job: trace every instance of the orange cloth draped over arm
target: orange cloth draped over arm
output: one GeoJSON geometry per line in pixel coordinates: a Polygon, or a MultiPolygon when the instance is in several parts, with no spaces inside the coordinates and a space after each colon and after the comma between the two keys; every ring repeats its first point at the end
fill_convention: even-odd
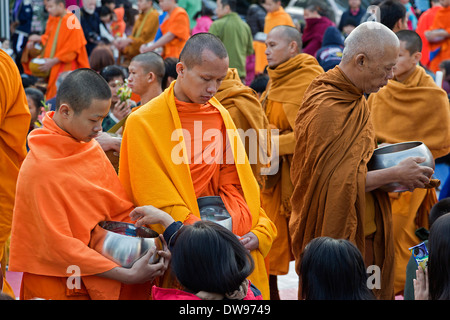
{"type": "Polygon", "coordinates": [[[163,35],[169,32],[175,35],[175,39],[165,45],[162,55],[163,58],[172,57],[178,58],[186,42],[190,36],[190,25],[189,18],[187,13],[184,9],[180,7],[176,7],[170,14],[168,18],[160,24],[160,29],[163,35]]]}
{"type": "MultiPolygon", "coordinates": [[[[417,66],[415,71],[403,82],[392,80],[376,94],[371,94],[368,100],[371,109],[374,128],[378,142],[395,143],[410,141],[421,141],[425,143],[432,153],[435,159],[447,155],[450,151],[450,109],[448,97],[444,90],[438,87],[433,80],[422,67],[417,66]]],[[[408,248],[417,244],[420,240],[415,234],[416,229],[423,227],[428,229],[428,213],[432,206],[437,202],[436,189],[416,189],[412,192],[407,192],[391,194],[391,198],[393,218],[394,238],[396,245],[396,252],[395,293],[402,293],[406,277],[406,266],[411,255],[408,248]]]]}
{"type": "MultiPolygon", "coordinates": [[[[306,245],[315,237],[325,236],[347,239],[354,243],[364,256],[365,248],[364,222],[365,200],[365,182],[367,171],[367,165],[375,146],[375,137],[367,104],[363,92],[354,86],[338,66],[333,69],[317,77],[306,91],[303,102],[296,119],[295,128],[296,144],[291,169],[291,176],[294,187],[292,199],[292,211],[289,225],[297,273],[299,269],[300,255],[306,245]]],[[[391,227],[391,214],[388,194],[377,190],[373,193],[375,201],[375,219],[377,230],[374,241],[375,263],[381,270],[381,289],[375,293],[383,299],[393,298],[393,275],[392,271],[394,254],[391,227]]]]}
{"type": "MultiPolygon", "coordinates": [[[[95,275],[118,267],[115,263],[89,247],[91,232],[100,221],[109,220],[130,222],[128,214],[134,208],[121,185],[116,173],[99,144],[94,140],[87,143],[77,141],[57,126],[52,117],[55,112],[50,112],[45,116],[42,127],[31,132],[29,136],[30,151],[22,165],[17,184],[17,189],[12,228],[10,260],[10,270],[26,273],[22,285],[22,299],[37,297],[48,299],[54,299],[61,296],[61,292],[53,291],[65,289],[55,283],[72,275],[69,266],[75,266],[79,268],[82,283],[86,290],[81,292],[73,292],[68,289],[67,299],[82,294],[91,299],[119,299],[122,284],[117,281],[100,277],[95,275]],[[26,282],[29,273],[31,283],[26,282]]],[[[135,292],[135,298],[140,292],[135,292]]]]}
{"type": "Polygon", "coordinates": [[[26,139],[28,132],[31,118],[27,102],[20,75],[16,65],[9,55],[0,49],[0,200],[0,263],[2,264],[3,284],[3,288],[2,292],[10,295],[15,298],[15,294],[6,280],[5,275],[7,257],[5,251],[7,242],[10,236],[17,178],[21,164],[27,154],[26,147],[26,139]]]}
{"type": "MultiPolygon", "coordinates": [[[[167,212],[177,221],[185,222],[192,216],[200,217],[197,201],[196,189],[200,191],[199,186],[205,180],[193,181],[195,177],[191,172],[187,148],[189,145],[184,137],[188,131],[182,127],[173,92],[175,81],[161,95],[153,99],[130,115],[123,135],[119,171],[119,178],[136,205],[152,205],[167,212]]],[[[247,159],[243,145],[238,135],[233,135],[236,129],[230,115],[214,97],[210,102],[220,113],[227,132],[241,189],[236,188],[237,182],[235,173],[226,166],[222,167],[220,173],[225,176],[226,185],[219,181],[225,194],[229,191],[228,187],[235,188],[245,201],[252,218],[250,231],[254,233],[259,239],[259,247],[250,253],[255,261],[255,270],[249,278],[262,292],[265,299],[269,299],[268,279],[264,259],[270,249],[277,230],[260,207],[259,188],[247,159]]],[[[245,207],[238,196],[238,206],[245,209],[243,217],[246,220],[245,207]]],[[[156,225],[152,226],[157,232],[163,232],[162,226],[156,225]]],[[[229,203],[230,198],[223,201],[229,203]]]]}
{"type": "MultiPolygon", "coordinates": [[[[276,11],[267,13],[265,18],[264,31],[265,34],[268,34],[275,26],[284,25],[295,27],[295,25],[290,15],[281,7],[276,11]]],[[[266,47],[264,42],[254,41],[253,45],[255,53],[255,70],[256,74],[263,72],[268,63],[266,58],[265,51],[266,47]]]]}
{"type": "MultiPolygon", "coordinates": [[[[439,71],[439,65],[442,61],[450,59],[450,37],[447,38],[437,43],[430,43],[430,51],[433,51],[440,47],[439,53],[430,61],[430,70],[434,72],[439,71]]],[[[436,14],[431,27],[430,30],[442,29],[449,33],[450,33],[450,7],[443,8],[443,6],[436,14]]]]}
{"type": "Polygon", "coordinates": [[[256,94],[253,89],[243,84],[235,68],[230,68],[215,97],[229,113],[237,129],[243,130],[243,134],[249,137],[249,141],[243,141],[253,172],[258,182],[262,185],[265,176],[261,174],[261,169],[268,166],[268,158],[270,155],[271,146],[270,141],[270,132],[269,123],[256,94]],[[254,136],[258,140],[255,144],[254,136]],[[255,132],[255,136],[251,135],[255,132]]]}
{"type": "Polygon", "coordinates": [[[145,13],[141,13],[138,18],[133,27],[132,34],[128,37],[134,41],[123,50],[123,51],[126,56],[131,59],[132,58],[140,53],[140,48],[142,44],[147,43],[154,40],[156,34],[159,27],[159,16],[158,11],[154,9],[149,9],[151,10],[145,13]]]}

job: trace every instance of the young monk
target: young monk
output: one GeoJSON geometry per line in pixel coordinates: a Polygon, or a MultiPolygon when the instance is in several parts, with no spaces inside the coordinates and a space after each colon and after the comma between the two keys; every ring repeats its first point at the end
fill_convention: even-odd
{"type": "MultiPolygon", "coordinates": [[[[222,42],[214,35],[207,33],[200,33],[191,37],[187,42],[180,56],[180,62],[176,65],[178,76],[163,93],[130,115],[125,128],[122,144],[119,172],[119,178],[136,205],[150,204],[170,214],[176,220],[188,225],[200,219],[197,198],[207,196],[220,196],[232,218],[232,232],[241,238],[241,243],[250,251],[255,262],[255,270],[248,279],[262,292],[264,298],[268,299],[268,280],[264,260],[270,248],[276,233],[275,227],[260,207],[259,188],[247,159],[244,148],[230,115],[220,103],[213,97],[228,72],[228,54],[222,42]]],[[[156,225],[154,230],[163,231],[163,226],[156,225]]]]}
{"type": "Polygon", "coordinates": [[[279,130],[279,134],[275,141],[278,145],[278,155],[274,155],[279,158],[278,170],[275,174],[268,176],[261,195],[263,207],[269,217],[275,224],[277,228],[277,235],[269,255],[271,295],[271,300],[279,300],[277,285],[277,276],[287,274],[289,270],[289,264],[292,259],[288,228],[289,218],[291,212],[290,199],[292,195],[292,184],[290,176],[290,165],[294,151],[295,141],[293,129],[296,115],[301,105],[304,93],[313,79],[324,72],[322,68],[313,56],[301,53],[302,43],[300,32],[295,27],[285,26],[276,26],[269,33],[266,40],[269,82],[266,91],[262,94],[260,99],[271,127],[279,130]]]}
{"type": "Polygon", "coordinates": [[[163,48],[162,56],[163,58],[172,57],[178,58],[184,46],[190,35],[190,24],[188,15],[185,9],[178,6],[176,0],[161,0],[159,3],[161,9],[167,13],[164,19],[160,25],[160,29],[163,35],[159,39],[150,45],[146,44],[142,45],[140,49],[141,53],[152,51],[159,48],[163,48]]]}
{"type": "MultiPolygon", "coordinates": [[[[409,141],[420,141],[426,144],[435,159],[447,155],[450,151],[450,109],[449,102],[446,92],[437,86],[433,80],[418,63],[421,58],[422,42],[420,37],[416,32],[409,30],[403,30],[396,33],[400,41],[400,49],[399,58],[394,70],[394,79],[390,80],[387,85],[378,92],[369,96],[368,103],[371,110],[376,137],[379,143],[395,143],[409,141]]],[[[419,240],[415,234],[416,230],[421,227],[429,229],[428,220],[428,214],[431,208],[437,201],[435,188],[424,189],[419,187],[412,192],[390,193],[392,212],[395,249],[395,295],[403,294],[406,276],[406,266],[411,255],[409,248],[417,244],[419,240]]]]}
{"type": "Polygon", "coordinates": [[[388,194],[378,188],[393,182],[398,182],[411,190],[425,187],[434,171],[430,168],[418,165],[426,159],[418,157],[411,157],[390,168],[372,171],[367,171],[367,164],[376,145],[372,122],[364,93],[374,93],[387,84],[388,80],[393,78],[393,69],[397,62],[399,51],[399,39],[388,27],[376,22],[365,22],[354,29],[346,39],[342,60],[339,65],[314,79],[305,93],[303,103],[297,115],[294,129],[296,142],[291,169],[291,176],[294,187],[293,195],[291,200],[292,210],[289,225],[296,264],[296,268],[298,273],[300,256],[306,244],[314,238],[321,236],[327,236],[338,239],[348,239],[356,245],[365,258],[366,266],[375,265],[379,267],[380,287],[373,286],[374,292],[379,299],[394,299],[393,283],[394,251],[391,211],[388,194]]]}
{"type": "Polygon", "coordinates": [[[0,50],[0,121],[1,125],[0,136],[0,197],[3,201],[0,201],[0,262],[1,266],[0,275],[3,275],[0,291],[14,298],[16,297],[11,287],[7,282],[5,277],[7,257],[7,242],[10,237],[16,186],[19,169],[27,153],[26,144],[26,139],[30,124],[31,117],[21,79],[19,72],[15,63],[5,51],[0,50]]]}
{"type": "MultiPolygon", "coordinates": [[[[56,300],[103,299],[148,299],[152,279],[163,274],[167,266],[167,258],[155,264],[147,264],[155,249],[151,249],[129,269],[124,268],[89,247],[91,232],[100,221],[118,221],[131,222],[129,214],[134,208],[122,187],[115,171],[98,143],[93,139],[100,133],[102,120],[109,112],[111,91],[105,80],[92,69],[79,69],[69,74],[58,89],[56,111],[47,113],[43,121],[43,127],[35,130],[29,136],[30,151],[24,162],[18,177],[11,244],[10,270],[23,272],[21,299],[39,298],[56,300]],[[70,282],[70,276],[81,277],[78,284],[70,282]]],[[[160,250],[162,257],[170,258],[164,251],[160,250]]]]}
{"type": "MultiPolygon", "coordinates": [[[[36,43],[41,43],[44,48],[43,54],[43,58],[47,59],[45,64],[40,67],[41,71],[50,71],[46,95],[47,100],[53,98],[56,94],[57,89],[56,84],[59,74],[66,71],[74,70],[78,68],[89,68],[89,61],[85,45],[87,43],[79,21],[73,13],[67,13],[64,0],[48,0],[46,3],[46,8],[50,16],[47,22],[44,36],[34,35],[29,37],[27,45],[28,49],[32,48],[36,43]]],[[[23,63],[24,69],[26,73],[31,74],[29,67],[30,60],[25,59],[25,63],[23,63]]]]}

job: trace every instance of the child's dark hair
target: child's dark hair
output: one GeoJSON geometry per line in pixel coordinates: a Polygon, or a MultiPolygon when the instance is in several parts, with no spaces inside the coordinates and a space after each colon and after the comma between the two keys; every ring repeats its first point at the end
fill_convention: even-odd
{"type": "Polygon", "coordinates": [[[108,82],[115,78],[119,76],[123,78],[124,81],[126,77],[124,71],[121,66],[115,65],[109,65],[105,67],[100,71],[100,75],[108,82]]]}
{"type": "Polygon", "coordinates": [[[172,269],[181,285],[185,287],[187,291],[196,292],[202,291],[226,294],[237,290],[242,283],[252,272],[254,268],[254,263],[250,254],[231,231],[216,223],[202,220],[190,225],[184,226],[178,233],[176,241],[172,251],[172,269]]]}

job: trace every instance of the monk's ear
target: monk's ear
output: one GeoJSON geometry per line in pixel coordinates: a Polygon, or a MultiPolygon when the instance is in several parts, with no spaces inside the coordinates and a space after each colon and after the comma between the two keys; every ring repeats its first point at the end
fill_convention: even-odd
{"type": "Polygon", "coordinates": [[[58,110],[59,114],[64,118],[66,119],[69,118],[72,112],[72,110],[70,106],[64,103],[62,104],[61,104],[58,110]]]}
{"type": "Polygon", "coordinates": [[[186,67],[183,62],[178,62],[176,65],[176,71],[179,77],[184,75],[184,74],[186,71],[186,67]]]}
{"type": "Polygon", "coordinates": [[[147,75],[147,79],[148,83],[150,83],[154,81],[155,81],[156,77],[154,72],[149,72],[147,75]]]}
{"type": "Polygon", "coordinates": [[[362,68],[367,62],[367,57],[362,53],[358,54],[354,57],[355,64],[357,68],[362,68]]]}
{"type": "Polygon", "coordinates": [[[422,53],[421,52],[417,52],[412,55],[412,56],[414,60],[414,61],[416,64],[420,62],[418,61],[420,61],[422,57],[422,53]]]}

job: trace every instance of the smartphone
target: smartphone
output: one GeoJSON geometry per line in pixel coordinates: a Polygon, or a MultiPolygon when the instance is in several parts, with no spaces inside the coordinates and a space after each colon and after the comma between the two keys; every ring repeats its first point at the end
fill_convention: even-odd
{"type": "Polygon", "coordinates": [[[411,251],[411,252],[418,266],[420,266],[424,271],[427,266],[428,259],[429,255],[427,248],[424,242],[423,242],[419,244],[408,249],[411,251]]]}

